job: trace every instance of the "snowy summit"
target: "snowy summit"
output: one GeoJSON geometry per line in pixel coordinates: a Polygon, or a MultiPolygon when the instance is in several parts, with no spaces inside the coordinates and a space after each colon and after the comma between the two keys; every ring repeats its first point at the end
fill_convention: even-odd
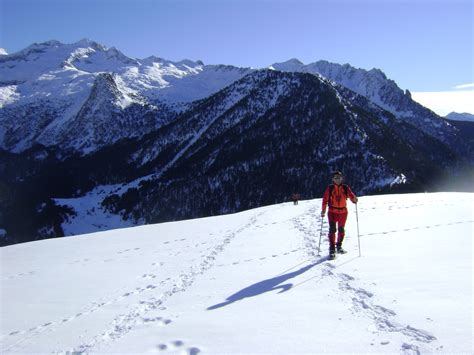
{"type": "Polygon", "coordinates": [[[277,354],[300,353],[398,353],[406,354],[443,353],[472,353],[472,210],[474,195],[469,193],[434,193],[361,197],[358,204],[359,238],[354,207],[350,205],[345,246],[349,253],[327,261],[327,222],[323,221],[321,253],[318,257],[321,199],[304,201],[297,205],[285,203],[224,216],[145,226],[9,246],[1,249],[2,275],[1,354],[24,353],[156,353],[179,354],[268,353],[277,354]],[[362,256],[358,257],[359,239],[362,256]]]}

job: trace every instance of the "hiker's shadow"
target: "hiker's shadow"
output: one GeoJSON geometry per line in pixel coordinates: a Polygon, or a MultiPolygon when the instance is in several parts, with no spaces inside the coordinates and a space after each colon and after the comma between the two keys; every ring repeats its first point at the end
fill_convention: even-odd
{"type": "Polygon", "coordinates": [[[242,299],[260,295],[261,294],[281,289],[279,293],[285,292],[289,290],[293,287],[292,283],[282,284],[286,281],[300,275],[309,270],[315,266],[327,260],[327,258],[323,258],[318,261],[305,266],[296,271],[277,276],[273,278],[264,280],[251,285],[228,297],[225,302],[224,302],[208,307],[207,310],[214,310],[226,306],[242,299]]]}

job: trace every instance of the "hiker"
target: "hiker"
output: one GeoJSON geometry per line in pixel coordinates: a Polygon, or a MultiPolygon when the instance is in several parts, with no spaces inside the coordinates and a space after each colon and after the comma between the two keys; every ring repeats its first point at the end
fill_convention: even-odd
{"type": "Polygon", "coordinates": [[[292,194],[292,197],[291,197],[294,204],[294,205],[298,205],[298,202],[300,198],[300,194],[295,192],[295,193],[292,194]]]}
{"type": "Polygon", "coordinates": [[[353,203],[357,203],[358,199],[348,185],[342,184],[343,178],[343,174],[339,171],[333,172],[332,180],[333,184],[329,185],[326,189],[323,196],[321,216],[323,218],[326,212],[326,206],[329,206],[328,214],[329,228],[329,255],[331,259],[335,258],[335,253],[343,254],[347,252],[342,247],[342,243],[344,239],[345,232],[344,228],[348,214],[346,206],[346,201],[348,197],[353,203]],[[338,233],[337,243],[336,241],[336,229],[338,233]]]}

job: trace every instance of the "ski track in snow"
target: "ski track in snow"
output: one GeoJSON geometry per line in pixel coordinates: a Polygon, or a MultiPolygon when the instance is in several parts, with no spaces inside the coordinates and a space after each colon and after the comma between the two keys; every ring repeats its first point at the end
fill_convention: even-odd
{"type": "MultiPolygon", "coordinates": [[[[420,343],[426,345],[438,340],[434,335],[426,331],[394,321],[393,318],[397,315],[396,312],[386,307],[373,303],[374,294],[366,289],[353,285],[357,283],[356,279],[352,276],[346,273],[336,273],[337,267],[357,259],[358,257],[341,262],[337,260],[329,260],[327,256],[321,256],[321,250],[318,250],[319,238],[319,234],[321,231],[321,223],[323,223],[323,232],[321,238],[321,246],[328,245],[328,225],[327,221],[319,216],[320,209],[319,205],[314,204],[303,214],[292,219],[295,228],[303,235],[306,252],[310,259],[321,258],[324,262],[319,275],[311,278],[312,279],[326,277],[330,277],[338,284],[338,288],[342,291],[341,294],[351,298],[352,304],[352,313],[357,316],[360,315],[373,319],[376,332],[397,332],[405,336],[406,341],[401,344],[400,348],[400,352],[407,355],[420,354],[420,343]]],[[[404,205],[396,207],[400,209],[411,208],[414,205],[404,205]]],[[[399,231],[390,231],[379,233],[371,233],[366,235],[384,234],[399,231]]],[[[468,223],[473,221],[448,223],[448,225],[459,223],[468,223]]],[[[384,345],[388,344],[389,340],[381,343],[384,345]]],[[[401,231],[407,231],[412,229],[402,229],[401,231]]],[[[388,206],[389,211],[394,206],[388,206]]],[[[434,226],[425,226],[429,228],[434,226]]]]}
{"type": "MultiPolygon", "coordinates": [[[[89,353],[99,346],[121,338],[131,331],[137,326],[146,323],[153,323],[164,327],[172,322],[172,320],[159,317],[146,317],[146,314],[151,311],[163,309],[164,311],[163,303],[175,294],[179,292],[183,292],[193,284],[196,277],[212,267],[216,258],[232,240],[242,232],[249,228],[257,222],[257,218],[265,212],[262,212],[256,216],[251,218],[249,222],[235,231],[229,231],[224,236],[222,242],[213,247],[209,253],[203,256],[199,265],[191,267],[189,271],[180,274],[174,281],[169,289],[156,298],[152,297],[135,305],[129,313],[115,318],[111,327],[100,335],[95,337],[91,342],[77,346],[72,352],[76,354],[89,353]]],[[[157,345],[159,350],[166,350],[175,347],[181,347],[185,344],[181,341],[174,341],[171,345],[161,344],[157,345]]],[[[143,289],[138,289],[122,295],[122,297],[127,297],[133,294],[155,289],[158,285],[150,285],[143,289]]],[[[195,347],[191,347],[187,349],[189,354],[196,354],[200,352],[199,348],[195,347]]],[[[154,278],[152,274],[144,274],[143,278],[154,278]]]]}
{"type": "MultiPolygon", "coordinates": [[[[228,230],[221,243],[206,250],[212,250],[206,255],[202,255],[202,262],[196,267],[192,267],[189,272],[180,274],[174,281],[169,277],[142,287],[120,288],[111,293],[116,297],[105,296],[80,311],[58,319],[49,321],[28,329],[10,332],[7,336],[22,336],[15,343],[5,348],[4,351],[10,351],[47,331],[51,333],[63,325],[77,320],[101,310],[105,307],[113,305],[129,297],[152,294],[150,298],[135,305],[130,313],[116,317],[111,328],[95,338],[92,342],[78,346],[71,352],[77,354],[91,352],[99,345],[121,338],[132,330],[136,325],[153,323],[159,326],[166,326],[173,321],[163,317],[146,317],[145,314],[150,311],[167,309],[161,304],[175,293],[185,291],[194,281],[195,277],[213,266],[216,257],[233,238],[238,234],[254,225],[258,228],[264,228],[257,223],[257,217],[265,213],[263,212],[255,217],[251,218],[250,222],[236,231],[228,230]],[[159,298],[155,298],[153,294],[158,287],[167,287],[167,291],[163,292],[159,298]]],[[[116,251],[116,258],[123,258],[140,251],[140,248],[129,248],[116,251]]],[[[167,344],[160,344],[156,347],[160,350],[168,350],[182,347],[183,342],[178,340],[167,344]]],[[[281,255],[275,254],[259,257],[260,261],[289,255],[303,250],[299,248],[286,252],[281,255]]],[[[153,280],[157,277],[152,271],[143,274],[138,278],[153,280]]],[[[73,260],[70,264],[81,264],[92,262],[93,258],[73,260]]],[[[171,241],[163,241],[163,245],[185,242],[185,237],[171,241]]],[[[32,272],[9,276],[3,279],[9,279],[31,275],[36,272],[32,272]]],[[[197,354],[200,350],[194,346],[187,350],[189,354],[197,354]]],[[[195,246],[210,244],[210,242],[202,242],[194,245],[195,246]]],[[[239,265],[242,261],[233,261],[231,265],[239,265]]],[[[106,259],[102,262],[110,262],[116,259],[106,259]]],[[[242,262],[251,262],[255,259],[247,259],[242,262]]],[[[152,263],[153,268],[161,263],[152,263]]],[[[226,265],[220,264],[214,266],[221,267],[226,265]]]]}
{"type": "MultiPolygon", "coordinates": [[[[129,297],[151,292],[159,286],[163,286],[172,282],[170,277],[144,287],[122,287],[111,293],[119,296],[113,297],[108,296],[103,297],[87,306],[82,310],[56,320],[43,323],[25,330],[17,330],[9,333],[8,336],[23,336],[16,342],[3,350],[7,351],[14,351],[15,348],[30,340],[46,331],[52,332],[60,326],[96,312],[104,308],[103,307],[112,305],[121,301],[129,297]]],[[[117,258],[121,257],[123,258],[134,257],[129,253],[139,252],[142,248],[128,248],[119,250],[115,253],[117,258]]],[[[2,278],[6,281],[20,277],[30,276],[36,274],[35,270],[27,273],[20,273],[2,278]]],[[[69,265],[78,264],[82,264],[93,261],[93,258],[73,260],[69,265]]],[[[153,320],[159,324],[166,325],[172,322],[168,319],[157,317],[153,320]]],[[[137,277],[141,279],[155,279],[157,276],[151,272],[137,277]]],[[[172,243],[182,243],[188,239],[183,238],[172,241],[165,241],[161,245],[168,245],[172,243]]],[[[152,267],[162,266],[164,263],[160,262],[151,264],[152,267]]],[[[105,259],[101,262],[110,262],[116,259],[105,259]]],[[[145,319],[145,322],[149,322],[149,319],[145,319]]],[[[207,244],[206,242],[200,244],[207,244]]]]}
{"type": "MultiPolygon", "coordinates": [[[[21,330],[10,332],[8,336],[21,335],[23,337],[10,346],[4,349],[6,351],[14,351],[15,348],[30,340],[46,331],[52,332],[60,326],[96,312],[107,306],[109,306],[119,302],[131,296],[140,295],[146,292],[150,292],[154,290],[159,286],[162,286],[170,282],[171,278],[167,278],[154,284],[150,284],[144,287],[126,288],[123,287],[112,292],[113,295],[120,295],[115,297],[106,296],[86,307],[82,310],[56,320],[47,322],[25,330],[21,330]]],[[[171,320],[159,317],[153,319],[160,324],[165,325],[169,324],[171,320]]],[[[151,273],[141,275],[141,279],[153,279],[157,276],[151,273]]],[[[73,263],[89,261],[89,259],[84,259],[73,263]]],[[[154,266],[158,264],[154,263],[151,265],[154,266]]],[[[150,320],[145,319],[145,323],[150,320]]],[[[130,248],[125,251],[131,250],[130,248]]],[[[104,260],[105,262],[109,260],[104,260]]]]}
{"type": "MultiPolygon", "coordinates": [[[[177,292],[185,291],[193,282],[195,277],[211,267],[215,258],[235,236],[255,223],[257,217],[253,217],[250,222],[235,232],[229,231],[224,237],[222,242],[216,246],[208,248],[211,252],[203,257],[202,262],[188,273],[183,273],[174,280],[169,277],[163,280],[148,285],[144,287],[126,288],[122,287],[111,293],[117,297],[104,297],[79,312],[70,315],[54,321],[50,321],[28,329],[10,332],[7,336],[22,336],[18,341],[3,350],[12,352],[16,348],[46,331],[52,332],[60,326],[96,312],[107,306],[115,304],[129,297],[152,293],[159,287],[168,285],[168,290],[162,293],[161,297],[157,299],[152,296],[145,301],[140,301],[128,315],[116,317],[112,328],[103,333],[100,337],[96,337],[92,343],[79,346],[78,350],[68,351],[61,351],[57,353],[72,353],[77,354],[92,351],[92,347],[120,338],[133,329],[136,325],[153,323],[158,326],[166,326],[173,321],[163,317],[146,317],[145,313],[152,310],[163,310],[167,308],[161,305],[164,301],[177,292]]],[[[157,348],[161,350],[184,349],[184,342],[180,340],[175,340],[168,343],[159,344],[157,348]]],[[[139,251],[141,248],[130,248],[115,252],[120,256],[130,252],[139,251]]],[[[137,278],[154,280],[157,276],[151,271],[137,278]]],[[[185,237],[171,241],[164,241],[163,245],[185,242],[185,237]]],[[[191,347],[186,350],[188,354],[197,354],[201,351],[195,347],[191,347]]],[[[23,273],[4,278],[7,279],[29,275],[35,272],[23,273]]],[[[71,264],[90,262],[92,259],[74,260],[71,264]]],[[[152,267],[163,266],[163,262],[150,264],[152,267]]],[[[201,242],[193,246],[211,244],[208,242],[201,242]]],[[[107,259],[102,262],[110,262],[114,259],[107,259]]]]}
{"type": "Polygon", "coordinates": [[[366,236],[381,235],[391,234],[393,233],[408,232],[413,230],[424,229],[429,229],[434,228],[459,224],[463,224],[472,223],[474,222],[474,220],[467,220],[465,221],[458,221],[442,224],[436,224],[420,226],[416,226],[411,228],[407,228],[396,230],[391,230],[385,231],[375,232],[364,234],[360,234],[360,237],[366,236]]]}
{"type": "MultiPolygon", "coordinates": [[[[91,337],[90,341],[75,346],[72,351],[58,351],[58,353],[77,354],[100,351],[101,347],[120,339],[136,328],[145,325],[164,327],[175,321],[165,316],[148,316],[151,311],[166,311],[164,303],[176,293],[184,292],[191,287],[198,276],[213,267],[235,266],[256,260],[252,259],[234,260],[224,264],[215,264],[216,257],[226,248],[228,244],[244,231],[250,228],[264,228],[257,219],[266,212],[261,212],[249,220],[246,224],[235,230],[227,230],[218,241],[212,240],[191,244],[195,247],[210,244],[206,251],[201,251],[199,261],[175,278],[168,277],[158,281],[155,268],[164,264],[160,262],[151,264],[151,269],[136,276],[138,280],[147,281],[148,285],[139,287],[122,287],[92,303],[79,312],[52,321],[48,321],[26,330],[18,330],[2,336],[2,340],[8,337],[19,337],[18,341],[1,350],[12,352],[18,347],[46,331],[52,332],[57,328],[133,296],[146,296],[130,306],[128,313],[115,316],[114,320],[102,333],[91,337]],[[157,288],[164,291],[157,295],[157,288]]],[[[307,280],[293,286],[295,287],[309,281],[326,280],[333,280],[335,288],[341,290],[339,294],[345,301],[353,316],[368,318],[373,321],[373,334],[393,333],[397,335],[390,341],[400,341],[399,351],[404,354],[419,354],[426,351],[434,352],[441,349],[436,336],[426,331],[405,323],[398,319],[397,311],[376,303],[377,296],[363,285],[354,277],[346,272],[338,272],[337,269],[347,263],[355,261],[359,258],[343,256],[333,261],[328,261],[325,252],[318,251],[319,233],[323,222],[323,232],[321,240],[322,249],[328,245],[327,234],[327,221],[319,216],[319,201],[309,203],[303,213],[290,220],[300,236],[302,246],[279,254],[273,252],[257,259],[271,261],[279,257],[297,253],[307,254],[308,260],[301,262],[319,260],[315,275],[307,280]]],[[[178,339],[160,342],[154,350],[165,351],[184,351],[188,354],[197,354],[202,351],[197,347],[189,345],[178,339]]],[[[391,203],[375,204],[371,207],[363,207],[359,211],[378,209],[384,210],[405,209],[427,205],[415,200],[409,203],[391,203]]],[[[442,226],[474,222],[472,221],[457,221],[441,224],[436,224],[361,234],[363,236],[405,232],[421,228],[434,228],[442,226]]],[[[133,256],[140,252],[140,248],[119,249],[111,259],[101,260],[108,263],[118,258],[133,256]]],[[[11,279],[35,275],[35,270],[7,276],[2,279],[11,279]]],[[[186,238],[179,238],[172,241],[164,241],[161,246],[165,246],[187,242],[186,238]]],[[[75,259],[70,264],[87,263],[94,259],[75,259]]],[[[390,340],[382,340],[381,345],[389,344],[390,340]]],[[[451,205],[440,199],[447,208],[451,205]]]]}

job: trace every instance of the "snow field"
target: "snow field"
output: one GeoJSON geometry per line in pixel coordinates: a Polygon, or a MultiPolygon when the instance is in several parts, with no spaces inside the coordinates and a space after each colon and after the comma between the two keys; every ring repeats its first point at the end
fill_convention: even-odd
{"type": "Polygon", "coordinates": [[[327,261],[327,221],[324,222],[320,258],[317,251],[320,226],[320,199],[264,207],[231,215],[137,227],[23,244],[1,248],[1,353],[7,353],[146,353],[187,354],[260,353],[472,353],[472,232],[474,195],[466,193],[435,193],[360,197],[358,208],[362,257],[358,257],[357,229],[354,206],[350,204],[345,247],[349,252],[333,261],[327,261]]]}

